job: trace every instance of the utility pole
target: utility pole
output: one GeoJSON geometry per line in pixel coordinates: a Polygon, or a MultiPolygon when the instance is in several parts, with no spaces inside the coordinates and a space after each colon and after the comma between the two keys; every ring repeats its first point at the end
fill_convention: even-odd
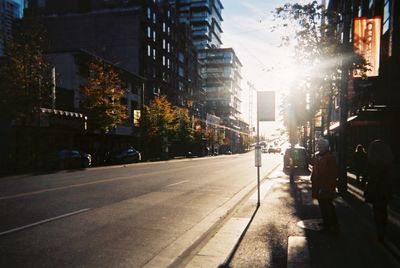
{"type": "Polygon", "coordinates": [[[339,178],[338,189],[340,193],[347,193],[347,127],[348,105],[348,100],[347,95],[350,67],[349,65],[350,63],[346,56],[350,51],[350,34],[351,20],[352,16],[351,9],[352,1],[344,1],[343,14],[342,12],[343,26],[343,34],[341,72],[340,91],[340,116],[339,139],[338,153],[339,165],[339,178]]]}

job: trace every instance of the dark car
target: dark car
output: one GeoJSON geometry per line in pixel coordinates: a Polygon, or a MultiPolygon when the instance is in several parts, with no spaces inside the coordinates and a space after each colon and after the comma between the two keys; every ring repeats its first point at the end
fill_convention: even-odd
{"type": "Polygon", "coordinates": [[[114,164],[119,164],[136,163],[140,161],[141,161],[141,155],[138,151],[131,147],[124,149],[117,152],[111,155],[110,162],[114,164]]]}
{"type": "Polygon", "coordinates": [[[304,173],[306,174],[309,173],[308,163],[308,159],[306,149],[303,147],[297,146],[295,147],[287,148],[284,154],[284,171],[288,173],[295,172],[295,173],[300,175],[304,173]]]}
{"type": "Polygon", "coordinates": [[[61,169],[88,168],[91,164],[91,155],[80,151],[78,150],[70,150],[64,149],[66,150],[61,150],[57,152],[55,156],[50,160],[50,164],[52,168],[61,169]]]}

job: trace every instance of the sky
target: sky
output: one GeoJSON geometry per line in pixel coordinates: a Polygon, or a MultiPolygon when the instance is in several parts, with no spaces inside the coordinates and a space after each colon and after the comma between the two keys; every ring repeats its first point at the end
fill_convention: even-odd
{"type": "MultiPolygon", "coordinates": [[[[223,21],[222,26],[223,32],[222,37],[223,47],[232,47],[243,65],[242,72],[242,88],[246,88],[246,81],[252,82],[258,91],[276,91],[276,122],[264,122],[260,123],[260,132],[266,135],[274,133],[277,128],[282,126],[281,120],[278,116],[280,103],[280,96],[289,90],[292,90],[291,79],[298,71],[292,60],[294,53],[293,49],[281,46],[281,37],[283,33],[281,30],[275,31],[270,31],[275,24],[272,12],[278,7],[288,2],[302,2],[304,1],[282,0],[242,0],[238,1],[234,0],[222,0],[224,7],[222,13],[223,21]]],[[[242,118],[249,123],[249,119],[248,92],[243,89],[242,96],[243,103],[242,108],[242,118]]],[[[256,124],[256,116],[253,114],[253,125],[256,124]]],[[[253,107],[254,114],[257,107],[253,107]]]]}

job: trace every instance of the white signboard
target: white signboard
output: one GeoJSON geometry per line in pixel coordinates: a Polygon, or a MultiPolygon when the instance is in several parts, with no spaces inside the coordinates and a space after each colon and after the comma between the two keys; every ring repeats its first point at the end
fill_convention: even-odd
{"type": "Polygon", "coordinates": [[[275,92],[273,91],[258,91],[257,94],[258,121],[275,121],[275,92]]]}

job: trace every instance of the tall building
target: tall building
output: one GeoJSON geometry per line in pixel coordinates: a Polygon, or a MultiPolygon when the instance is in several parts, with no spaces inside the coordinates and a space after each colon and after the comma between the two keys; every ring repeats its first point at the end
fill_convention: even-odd
{"type": "Polygon", "coordinates": [[[73,0],[67,1],[47,0],[43,6],[39,0],[32,0],[29,7],[30,13],[36,16],[42,16],[50,41],[49,52],[83,49],[101,57],[121,68],[146,79],[142,102],[147,103],[157,95],[166,95],[172,104],[181,106],[194,107],[198,89],[197,55],[194,47],[191,42],[190,32],[187,26],[178,23],[174,6],[169,5],[168,1],[138,0],[131,1],[115,0],[106,1],[100,0],[73,0]]]}
{"type": "Polygon", "coordinates": [[[221,37],[222,29],[221,24],[223,20],[222,13],[223,6],[220,0],[208,0],[198,1],[194,0],[190,1],[184,0],[170,0],[170,3],[175,3],[179,18],[179,22],[185,24],[190,25],[192,32],[193,43],[198,50],[210,48],[218,48],[222,45],[221,37]]]}
{"type": "Polygon", "coordinates": [[[223,21],[222,14],[223,6],[221,0],[168,0],[171,4],[175,5],[179,20],[181,24],[189,25],[192,32],[192,40],[198,52],[198,58],[200,66],[201,84],[205,92],[206,112],[222,119],[220,123],[224,125],[226,137],[230,140],[230,150],[235,151],[235,143],[239,141],[238,135],[242,130],[248,133],[248,125],[242,129],[240,125],[244,126],[244,124],[240,124],[241,96],[241,80],[240,69],[242,65],[232,48],[221,48],[222,42],[221,35],[223,31],[221,26],[223,21]]]}
{"type": "Polygon", "coordinates": [[[12,25],[14,20],[20,17],[20,5],[12,0],[0,0],[0,57],[4,56],[6,44],[11,40],[12,36],[12,25]]]}
{"type": "MultiPolygon", "coordinates": [[[[225,129],[225,136],[227,138],[231,150],[235,152],[240,141],[240,134],[241,129],[240,124],[241,90],[241,69],[242,65],[232,48],[217,48],[213,49],[208,49],[200,50],[198,56],[200,64],[200,70],[202,81],[202,86],[206,92],[206,109],[207,113],[213,114],[221,119],[225,129]]],[[[247,129],[248,132],[248,124],[247,129]]]]}

